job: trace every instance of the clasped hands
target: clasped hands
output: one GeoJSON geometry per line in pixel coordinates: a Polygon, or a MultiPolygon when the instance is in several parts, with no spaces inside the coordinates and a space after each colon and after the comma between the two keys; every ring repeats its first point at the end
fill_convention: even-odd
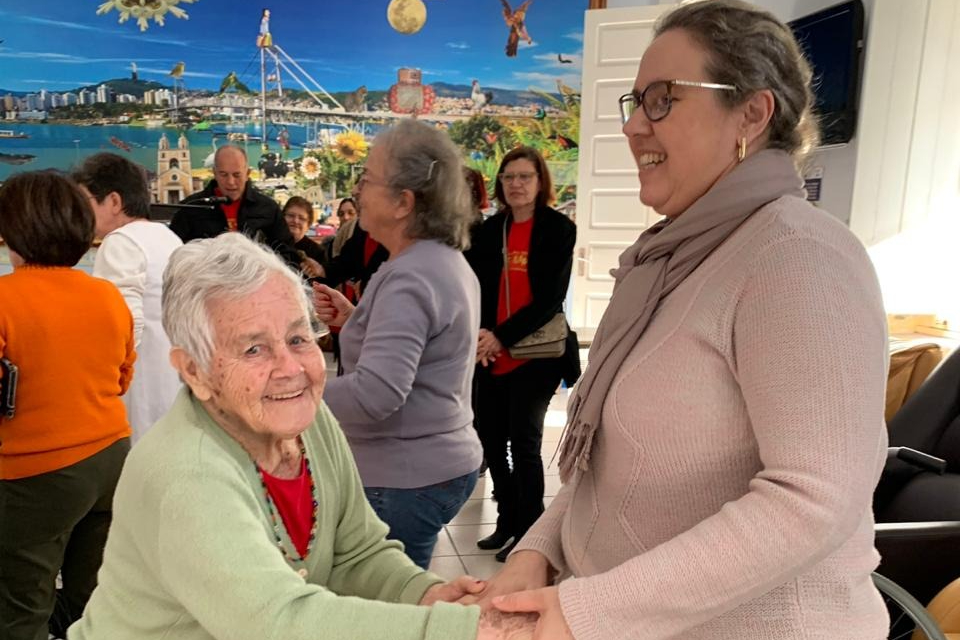
{"type": "Polygon", "coordinates": [[[478,343],[476,353],[476,361],[485,367],[495,361],[498,356],[504,351],[504,347],[497,337],[491,331],[481,328],[478,337],[478,343]]]}
{"type": "Polygon", "coordinates": [[[432,604],[440,600],[479,605],[482,609],[477,640],[574,640],[562,612],[557,587],[550,585],[552,569],[544,556],[537,551],[518,551],[510,557],[504,568],[488,582],[478,581],[467,575],[444,585],[435,585],[425,594],[421,604],[432,604]]]}

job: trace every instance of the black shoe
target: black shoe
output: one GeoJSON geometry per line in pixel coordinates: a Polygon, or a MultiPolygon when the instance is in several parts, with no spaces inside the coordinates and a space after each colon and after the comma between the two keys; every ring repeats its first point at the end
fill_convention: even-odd
{"type": "Polygon", "coordinates": [[[508,543],[513,536],[498,529],[496,529],[492,534],[478,541],[477,542],[477,547],[484,550],[492,550],[501,548],[508,543]]]}
{"type": "Polygon", "coordinates": [[[509,555],[513,550],[519,541],[520,540],[514,540],[511,544],[505,547],[498,552],[495,556],[496,561],[501,563],[505,563],[509,555]]]}

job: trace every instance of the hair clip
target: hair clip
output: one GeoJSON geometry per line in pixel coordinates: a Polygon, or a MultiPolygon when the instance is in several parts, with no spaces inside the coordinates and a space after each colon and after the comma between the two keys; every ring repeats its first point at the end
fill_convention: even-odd
{"type": "Polygon", "coordinates": [[[428,171],[426,178],[427,181],[431,181],[434,168],[438,161],[437,160],[433,160],[430,165],[428,171]]]}

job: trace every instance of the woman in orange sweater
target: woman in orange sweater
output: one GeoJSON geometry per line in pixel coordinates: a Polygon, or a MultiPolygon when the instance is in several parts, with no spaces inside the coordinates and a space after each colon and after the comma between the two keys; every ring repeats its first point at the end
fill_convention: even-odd
{"type": "Polygon", "coordinates": [[[0,277],[0,358],[8,359],[20,369],[14,416],[0,416],[0,637],[9,640],[47,639],[47,626],[58,638],[61,626],[79,617],[94,586],[110,522],[112,497],[129,445],[130,429],[121,399],[131,380],[135,356],[132,316],[115,286],[73,268],[89,247],[94,235],[94,216],[86,198],[71,181],[50,171],[15,175],[0,188],[0,234],[9,246],[14,273],[0,277]],[[54,589],[57,572],[62,574],[63,588],[58,597],[54,589]]]}

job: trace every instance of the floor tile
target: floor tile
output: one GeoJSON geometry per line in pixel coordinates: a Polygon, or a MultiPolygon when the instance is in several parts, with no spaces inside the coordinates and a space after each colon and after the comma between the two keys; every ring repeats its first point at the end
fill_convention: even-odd
{"type": "Polygon", "coordinates": [[[489,471],[484,475],[479,478],[474,490],[469,499],[492,498],[493,483],[489,471]]]}
{"type": "Polygon", "coordinates": [[[447,529],[460,558],[473,555],[495,555],[499,549],[489,550],[482,550],[476,546],[476,542],[480,539],[489,535],[495,531],[495,524],[479,524],[477,525],[448,525],[447,529]]]}
{"type": "Polygon", "coordinates": [[[450,539],[446,529],[441,529],[438,535],[438,541],[434,549],[433,557],[454,556],[458,555],[457,550],[450,539]]]}
{"type": "Polygon", "coordinates": [[[457,516],[451,521],[451,525],[495,524],[497,515],[496,503],[490,499],[473,499],[468,501],[461,509],[457,516]]]}
{"type": "Polygon", "coordinates": [[[465,568],[460,558],[456,556],[445,556],[441,557],[434,557],[429,566],[429,570],[448,580],[452,580],[468,572],[465,568]]]}
{"type": "Polygon", "coordinates": [[[461,558],[468,574],[478,579],[486,580],[491,578],[503,568],[504,564],[497,562],[493,555],[475,555],[473,556],[465,556],[461,558]]]}

